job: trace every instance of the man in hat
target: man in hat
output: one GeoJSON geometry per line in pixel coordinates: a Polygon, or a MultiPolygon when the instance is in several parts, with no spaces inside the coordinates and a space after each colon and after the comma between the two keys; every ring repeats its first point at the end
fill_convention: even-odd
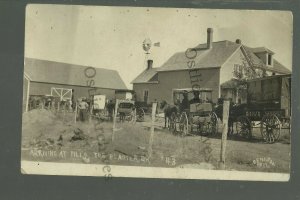
{"type": "Polygon", "coordinates": [[[79,103],[78,107],[79,109],[79,117],[80,121],[85,121],[87,117],[88,108],[89,106],[86,101],[86,99],[84,96],[79,103]]]}
{"type": "Polygon", "coordinates": [[[194,90],[193,93],[194,96],[193,99],[191,99],[189,103],[191,104],[198,103],[202,103],[200,98],[199,95],[200,97],[200,92],[196,90],[194,90]]]}

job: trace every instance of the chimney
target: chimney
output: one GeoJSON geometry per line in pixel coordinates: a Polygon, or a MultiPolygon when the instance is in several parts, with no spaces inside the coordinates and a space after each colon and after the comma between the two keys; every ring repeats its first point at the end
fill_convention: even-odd
{"type": "Polygon", "coordinates": [[[212,48],[213,36],[213,29],[211,28],[207,28],[207,49],[211,49],[212,48]]]}
{"type": "Polygon", "coordinates": [[[240,39],[236,39],[236,44],[241,44],[241,40],[240,39]]]}
{"type": "Polygon", "coordinates": [[[153,60],[147,60],[147,70],[151,69],[153,65],[153,60]]]}

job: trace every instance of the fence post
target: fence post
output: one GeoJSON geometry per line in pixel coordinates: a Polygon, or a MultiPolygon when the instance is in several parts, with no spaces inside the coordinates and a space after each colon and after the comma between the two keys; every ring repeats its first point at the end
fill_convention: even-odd
{"type": "Polygon", "coordinates": [[[77,101],[75,104],[75,113],[74,117],[75,123],[76,125],[77,115],[77,108],[78,110],[77,105],[77,101]]]}
{"type": "Polygon", "coordinates": [[[112,139],[111,137],[112,143],[114,141],[114,137],[116,126],[116,119],[118,111],[118,107],[119,101],[117,98],[116,101],[115,108],[113,114],[114,115],[113,118],[113,126],[112,135],[112,139]]]}
{"type": "Polygon", "coordinates": [[[136,114],[137,116],[136,107],[134,110],[134,116],[133,123],[136,123],[137,118],[136,114]]]}
{"type": "Polygon", "coordinates": [[[155,119],[156,111],[157,103],[153,103],[152,106],[152,117],[151,126],[151,130],[149,142],[148,153],[148,158],[151,158],[152,154],[152,148],[154,136],[154,127],[155,119]]]}
{"type": "Polygon", "coordinates": [[[225,169],[225,160],[226,146],[227,138],[228,126],[229,110],[230,102],[227,100],[226,99],[223,103],[223,120],[222,118],[223,125],[222,138],[221,143],[220,160],[220,169],[225,169]]]}

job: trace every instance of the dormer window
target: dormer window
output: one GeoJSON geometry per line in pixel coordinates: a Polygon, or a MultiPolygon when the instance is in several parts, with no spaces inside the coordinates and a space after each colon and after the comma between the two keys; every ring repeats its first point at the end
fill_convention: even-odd
{"type": "Polygon", "coordinates": [[[268,66],[272,66],[273,64],[273,58],[274,52],[273,52],[270,50],[264,47],[259,47],[255,48],[252,48],[253,53],[266,65],[268,66]]]}
{"type": "Polygon", "coordinates": [[[271,66],[272,64],[272,56],[273,55],[269,54],[267,56],[267,64],[271,66]]]}

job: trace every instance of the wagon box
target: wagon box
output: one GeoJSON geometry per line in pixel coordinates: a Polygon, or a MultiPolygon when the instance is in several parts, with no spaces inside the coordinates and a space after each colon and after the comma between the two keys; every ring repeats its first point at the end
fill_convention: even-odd
{"type": "Polygon", "coordinates": [[[237,133],[246,137],[251,138],[252,136],[252,121],[260,121],[260,128],[261,134],[264,140],[268,143],[273,143],[278,140],[280,136],[281,128],[285,128],[282,126],[288,124],[288,129],[290,129],[291,101],[291,74],[287,75],[277,75],[255,79],[249,80],[247,82],[247,104],[238,105],[232,108],[230,115],[231,120],[236,121],[237,133]]]}
{"type": "MultiPolygon", "coordinates": [[[[276,112],[277,117],[286,117],[290,116],[290,111],[291,107],[290,103],[291,83],[291,75],[277,75],[273,76],[256,79],[250,80],[247,83],[247,100],[248,108],[251,112],[250,117],[257,111],[263,111],[276,112]]],[[[263,114],[265,113],[260,113],[263,114]]]]}
{"type": "Polygon", "coordinates": [[[252,120],[253,121],[259,121],[261,120],[263,116],[268,115],[274,114],[275,115],[279,118],[281,118],[285,117],[285,110],[283,109],[279,109],[281,110],[250,110],[246,111],[246,116],[252,120]]]}

